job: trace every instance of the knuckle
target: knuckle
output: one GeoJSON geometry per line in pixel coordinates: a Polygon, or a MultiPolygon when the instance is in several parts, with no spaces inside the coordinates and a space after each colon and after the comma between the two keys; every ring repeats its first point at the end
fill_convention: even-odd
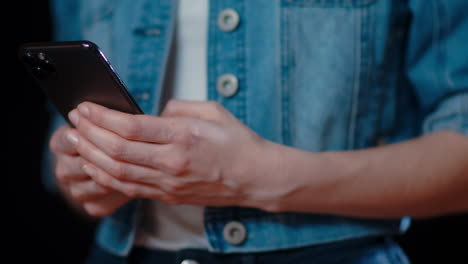
{"type": "Polygon", "coordinates": [[[96,181],[97,182],[104,187],[109,189],[113,187],[113,181],[112,177],[103,174],[99,172],[95,179],[96,181]]]}
{"type": "Polygon", "coordinates": [[[79,188],[71,187],[69,190],[72,198],[78,201],[84,201],[86,197],[85,195],[79,188]]]}
{"type": "Polygon", "coordinates": [[[124,122],[126,125],[122,127],[121,134],[122,137],[129,139],[133,139],[138,138],[139,134],[141,133],[142,127],[142,123],[139,118],[135,116],[130,118],[130,117],[125,119],[124,122]]]}
{"type": "Polygon", "coordinates": [[[173,123],[164,129],[161,129],[161,130],[157,132],[157,138],[161,138],[169,142],[177,141],[178,138],[177,137],[178,134],[175,128],[175,124],[173,123]]]}
{"type": "Polygon", "coordinates": [[[114,166],[112,168],[112,176],[113,176],[118,179],[126,179],[127,177],[127,166],[124,164],[120,162],[116,162],[114,166]]]}
{"type": "Polygon", "coordinates": [[[165,187],[165,191],[169,193],[177,193],[185,189],[185,185],[183,182],[175,180],[170,181],[166,182],[165,187]]]}
{"type": "Polygon", "coordinates": [[[96,183],[98,191],[97,193],[100,195],[107,195],[111,193],[112,191],[112,190],[96,183]]]}
{"type": "Polygon", "coordinates": [[[190,143],[192,140],[192,134],[191,132],[188,128],[180,130],[176,135],[173,135],[174,140],[183,146],[185,147],[190,144],[190,143]]]}
{"type": "Polygon", "coordinates": [[[125,156],[126,150],[127,149],[125,141],[121,140],[114,139],[109,143],[106,149],[109,156],[115,159],[123,158],[125,156]]]}
{"type": "Polygon", "coordinates": [[[180,154],[175,157],[170,159],[169,158],[166,162],[166,166],[169,173],[173,175],[179,176],[184,174],[187,170],[189,166],[189,161],[184,154],[180,154]]]}
{"type": "Polygon", "coordinates": [[[187,132],[188,134],[186,137],[185,145],[186,149],[184,150],[188,150],[198,143],[203,137],[202,133],[201,132],[202,130],[199,124],[192,124],[187,128],[187,132]]]}
{"type": "Polygon", "coordinates": [[[208,103],[209,107],[211,110],[210,109],[210,114],[214,120],[222,120],[225,115],[226,111],[224,107],[219,103],[215,101],[211,101],[209,102],[208,103]]]}
{"type": "Polygon", "coordinates": [[[164,110],[164,114],[169,115],[176,111],[177,108],[180,102],[177,100],[172,99],[167,102],[167,103],[164,110]]]}
{"type": "Polygon", "coordinates": [[[56,179],[60,182],[63,183],[65,183],[67,179],[67,174],[65,168],[62,164],[61,162],[58,162],[55,167],[55,171],[54,171],[56,179]]]}
{"type": "Polygon", "coordinates": [[[223,113],[224,111],[224,107],[219,103],[215,101],[210,101],[209,103],[208,101],[209,107],[210,107],[212,112],[218,114],[223,113]]]}
{"type": "Polygon", "coordinates": [[[133,185],[129,185],[125,187],[123,191],[127,197],[128,196],[130,198],[137,198],[139,194],[139,191],[137,187],[133,185]]]}

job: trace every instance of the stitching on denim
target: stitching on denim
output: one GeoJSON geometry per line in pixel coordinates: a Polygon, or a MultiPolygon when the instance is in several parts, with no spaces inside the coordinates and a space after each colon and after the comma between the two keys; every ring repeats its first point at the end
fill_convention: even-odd
{"type": "MultiPolygon", "coordinates": [[[[363,18],[367,20],[362,24],[366,31],[361,35],[364,35],[366,40],[365,44],[360,44],[363,46],[362,50],[365,51],[365,57],[361,55],[365,63],[364,69],[361,69],[361,74],[365,79],[361,85],[361,89],[368,92],[366,96],[367,100],[372,100],[372,110],[366,113],[370,116],[372,115],[372,111],[376,110],[375,116],[367,122],[372,122],[375,129],[372,130],[372,136],[376,137],[375,136],[378,132],[380,125],[379,123],[382,118],[383,112],[383,100],[379,102],[375,102],[374,98],[380,98],[378,97],[384,93],[379,89],[383,89],[381,87],[377,88],[374,84],[375,78],[375,61],[374,57],[375,51],[375,43],[374,38],[376,21],[375,20],[375,8],[370,7],[370,8],[363,9],[363,18]],[[378,94],[374,97],[374,93],[378,94]],[[379,105],[375,108],[375,104],[379,105]]],[[[370,102],[366,101],[368,102],[364,102],[365,105],[370,105],[370,102]]],[[[369,135],[365,135],[366,137],[369,135]]]]}
{"type": "MultiPolygon", "coordinates": [[[[296,87],[296,83],[297,79],[296,76],[292,76],[292,66],[294,70],[297,69],[296,60],[297,54],[297,50],[294,46],[293,39],[288,34],[287,41],[287,49],[285,54],[287,55],[287,65],[284,66],[287,70],[287,79],[290,85],[284,87],[284,94],[283,100],[285,117],[284,118],[285,123],[284,131],[284,135],[285,139],[284,143],[288,145],[293,145],[293,137],[295,128],[291,125],[294,124],[294,113],[291,107],[291,90],[288,88],[296,87]],[[291,54],[291,50],[293,53],[291,54]]],[[[288,10],[288,31],[290,28],[290,21],[292,14],[290,10],[288,10]]]]}
{"type": "Polygon", "coordinates": [[[468,94],[468,88],[464,88],[462,89],[458,89],[458,90],[446,93],[430,106],[428,111],[424,112],[426,116],[431,114],[434,112],[436,112],[440,105],[444,103],[447,100],[456,96],[460,96],[468,94]]]}
{"type": "MultiPolygon", "coordinates": [[[[221,252],[225,250],[222,240],[220,240],[217,234],[222,234],[222,232],[217,230],[219,228],[219,224],[215,221],[211,221],[207,219],[206,221],[205,219],[205,223],[209,222],[209,224],[204,224],[205,228],[205,233],[208,237],[208,241],[213,249],[221,252]]],[[[214,208],[207,208],[206,207],[204,216],[208,218],[210,214],[219,214],[219,212],[212,212],[210,213],[211,210],[217,210],[214,208]]]]}
{"type": "Polygon", "coordinates": [[[287,65],[288,61],[291,43],[289,42],[291,41],[287,34],[289,33],[289,21],[290,15],[288,9],[281,9],[281,28],[280,32],[281,40],[281,87],[282,94],[281,105],[282,112],[281,119],[282,126],[281,132],[281,136],[283,143],[287,145],[291,140],[289,134],[290,124],[289,119],[290,115],[289,110],[289,102],[288,87],[287,80],[291,81],[290,74],[290,69],[287,65]]]}
{"type": "Polygon", "coordinates": [[[215,78],[216,74],[214,64],[215,66],[216,57],[215,46],[217,42],[215,31],[217,26],[214,24],[216,20],[212,11],[212,9],[216,9],[216,5],[217,1],[211,1],[209,7],[208,13],[209,19],[208,34],[207,39],[208,37],[207,61],[207,73],[208,87],[207,96],[208,100],[220,102],[216,92],[216,82],[215,78]]]}
{"type": "MultiPolygon", "coordinates": [[[[245,14],[246,18],[244,18],[245,23],[246,23],[244,32],[243,43],[243,82],[242,82],[245,89],[245,94],[243,102],[244,102],[245,120],[246,126],[247,124],[250,128],[253,124],[252,120],[253,121],[251,117],[248,113],[250,113],[251,109],[252,108],[246,109],[253,104],[248,100],[252,98],[250,98],[247,90],[252,88],[248,87],[249,81],[248,82],[248,77],[250,77],[247,73],[249,70],[246,65],[248,64],[247,59],[247,58],[251,53],[247,44],[248,42],[248,38],[247,23],[249,23],[247,19],[246,5],[243,1],[243,8],[242,13],[245,14]]],[[[241,88],[242,90],[242,85],[241,88]]]]}
{"type": "Polygon", "coordinates": [[[386,247],[385,249],[387,254],[386,254],[388,259],[391,260],[391,263],[396,264],[410,264],[410,263],[406,256],[399,245],[391,239],[386,237],[385,241],[386,247]]]}
{"type": "Polygon", "coordinates": [[[371,4],[377,1],[378,0],[364,0],[360,2],[356,3],[348,2],[336,3],[329,3],[331,2],[326,3],[320,2],[316,2],[316,0],[282,0],[284,1],[293,4],[297,4],[307,6],[315,6],[330,7],[334,6],[341,7],[352,7],[363,6],[371,4]]]}
{"type": "MultiPolygon", "coordinates": [[[[454,81],[450,78],[447,55],[449,52],[447,45],[442,46],[439,42],[440,59],[442,63],[442,74],[441,78],[446,86],[450,88],[455,88],[454,81]]],[[[449,19],[448,12],[448,4],[444,1],[439,1],[437,8],[439,15],[438,17],[439,21],[439,37],[438,41],[440,42],[440,37],[444,32],[446,33],[450,30],[447,28],[450,24],[450,22],[446,20],[449,19]]]]}
{"type": "MultiPolygon", "coordinates": [[[[247,90],[246,69],[246,38],[247,34],[246,29],[246,17],[240,19],[240,22],[238,34],[243,34],[237,38],[237,47],[238,52],[236,60],[238,61],[237,65],[239,77],[239,79],[238,104],[237,108],[238,112],[239,119],[243,121],[247,124],[247,111],[246,107],[247,105],[246,101],[247,95],[247,90]]],[[[238,2],[239,14],[245,14],[245,2],[243,1],[238,2]]]]}
{"type": "MultiPolygon", "coordinates": [[[[458,117],[463,117],[463,115],[459,113],[451,113],[449,114],[442,115],[437,115],[429,118],[425,127],[425,132],[430,132],[434,131],[434,127],[439,123],[445,121],[451,121],[457,118],[458,117]]],[[[462,127],[462,125],[459,126],[462,127]]]]}
{"type": "Polygon", "coordinates": [[[349,118],[348,139],[347,146],[348,144],[348,149],[353,149],[355,144],[357,120],[358,103],[359,99],[358,97],[360,89],[360,74],[362,66],[361,64],[362,62],[361,58],[362,52],[361,33],[362,35],[362,15],[358,13],[357,18],[357,22],[355,28],[355,32],[354,34],[355,38],[353,42],[355,46],[354,48],[355,52],[354,54],[355,58],[355,70],[353,78],[354,78],[353,85],[353,93],[352,104],[349,118]]]}
{"type": "MultiPolygon", "coordinates": [[[[434,67],[440,67],[442,64],[442,60],[440,55],[442,52],[441,53],[440,42],[440,19],[438,11],[437,2],[436,0],[432,0],[431,2],[433,10],[432,9],[434,18],[433,21],[432,40],[432,44],[436,53],[436,56],[437,64],[434,65],[434,67]]],[[[438,78],[438,74],[434,74],[434,83],[437,87],[441,87],[442,81],[438,78]]],[[[434,72],[436,73],[439,71],[436,69],[434,69],[434,72]]]]}
{"type": "Polygon", "coordinates": [[[426,115],[426,119],[423,125],[423,131],[427,132],[432,131],[435,125],[439,122],[443,120],[452,119],[459,116],[463,117],[468,115],[468,107],[465,108],[463,102],[459,103],[462,105],[458,111],[452,110],[449,112],[438,112],[439,106],[446,102],[450,102],[451,98],[456,98],[457,96],[468,95],[468,89],[457,93],[451,94],[450,96],[446,97],[442,100],[435,106],[433,110],[426,115]]]}
{"type": "Polygon", "coordinates": [[[150,93],[152,100],[156,99],[155,97],[157,96],[157,102],[153,105],[153,109],[151,109],[151,114],[159,114],[162,109],[162,99],[163,93],[165,88],[163,87],[167,77],[168,67],[168,63],[173,44],[175,40],[174,37],[175,33],[176,15],[177,15],[178,3],[174,3],[169,14],[169,21],[167,24],[167,28],[164,33],[166,33],[164,47],[167,49],[162,58],[162,62],[158,78],[158,82],[157,87],[159,88],[156,95],[154,91],[150,93]]]}
{"type": "MultiPolygon", "coordinates": [[[[360,70],[360,77],[362,80],[360,88],[360,93],[362,91],[366,91],[366,99],[368,100],[373,97],[373,92],[372,94],[371,89],[375,89],[375,87],[370,87],[373,80],[371,72],[375,72],[372,70],[374,67],[374,61],[373,57],[374,51],[373,49],[375,44],[372,37],[375,29],[375,21],[373,20],[375,16],[375,9],[371,8],[363,9],[362,22],[362,26],[364,30],[360,36],[361,40],[364,39],[367,41],[361,41],[361,54],[362,66],[360,70]]],[[[368,119],[368,123],[373,122],[373,127],[378,128],[379,117],[377,113],[374,118],[368,119]]],[[[364,96],[361,95],[361,97],[358,96],[358,112],[356,118],[357,120],[360,115],[359,111],[360,103],[359,99],[364,96]]],[[[372,112],[367,112],[368,116],[372,116],[372,112]]],[[[369,102],[364,102],[363,105],[369,105],[369,102]]],[[[359,138],[367,137],[367,135],[364,135],[359,138]]],[[[376,129],[373,129],[374,135],[376,129]]]]}

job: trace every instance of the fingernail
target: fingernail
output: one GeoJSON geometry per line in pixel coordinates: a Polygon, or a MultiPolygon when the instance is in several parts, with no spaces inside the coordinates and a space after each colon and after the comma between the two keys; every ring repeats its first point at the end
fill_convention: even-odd
{"type": "Polygon", "coordinates": [[[79,121],[79,116],[77,112],[75,111],[77,110],[72,110],[68,115],[69,119],[73,124],[73,125],[77,126],[79,121]]]}
{"type": "Polygon", "coordinates": [[[66,139],[74,146],[77,145],[78,141],[78,137],[75,135],[71,133],[69,133],[66,135],[66,139]]]}
{"type": "Polygon", "coordinates": [[[79,112],[84,116],[87,117],[89,117],[89,108],[87,106],[80,104],[78,107],[79,112]]]}
{"type": "Polygon", "coordinates": [[[82,170],[88,175],[92,177],[94,177],[96,174],[96,170],[88,165],[86,164],[85,163],[82,167],[82,170]]]}

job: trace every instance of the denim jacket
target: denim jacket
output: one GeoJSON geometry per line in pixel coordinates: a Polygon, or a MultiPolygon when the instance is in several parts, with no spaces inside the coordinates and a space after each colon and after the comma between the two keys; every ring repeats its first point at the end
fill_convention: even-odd
{"type": "MultiPolygon", "coordinates": [[[[397,142],[439,130],[450,130],[468,134],[468,18],[468,2],[463,0],[210,0],[208,42],[208,98],[221,104],[262,137],[275,142],[312,152],[339,151],[368,148],[381,144],[397,142]],[[225,97],[216,89],[218,77],[228,73],[237,77],[239,90],[232,97],[225,97]],[[220,29],[220,13],[227,8],[232,8],[239,17],[238,25],[228,31],[220,29]]],[[[56,40],[91,40],[99,45],[146,114],[158,114],[174,28],[177,1],[169,0],[55,0],[53,6],[56,40]]],[[[213,251],[222,253],[267,251],[291,248],[361,237],[391,235],[404,231],[408,226],[407,218],[396,220],[374,220],[305,213],[268,213],[257,209],[236,207],[206,207],[204,221],[207,238],[213,251]],[[245,241],[240,244],[231,244],[223,238],[223,227],[232,220],[242,223],[247,233],[245,241]]],[[[139,215],[137,199],[124,206],[111,216],[103,219],[97,232],[97,243],[113,254],[125,256],[131,250],[139,215]]],[[[63,122],[60,118],[56,118],[54,128],[63,122]]]]}

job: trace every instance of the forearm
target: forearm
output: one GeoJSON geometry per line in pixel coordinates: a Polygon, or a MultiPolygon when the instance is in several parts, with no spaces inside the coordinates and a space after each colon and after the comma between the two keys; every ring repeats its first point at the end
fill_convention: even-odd
{"type": "Polygon", "coordinates": [[[460,134],[448,132],[442,132],[396,144],[356,151],[313,153],[300,151],[282,146],[276,145],[276,160],[271,171],[276,179],[283,177],[285,190],[271,208],[276,211],[288,211],[324,213],[360,217],[387,218],[406,216],[425,217],[468,210],[468,139],[460,134]]]}

